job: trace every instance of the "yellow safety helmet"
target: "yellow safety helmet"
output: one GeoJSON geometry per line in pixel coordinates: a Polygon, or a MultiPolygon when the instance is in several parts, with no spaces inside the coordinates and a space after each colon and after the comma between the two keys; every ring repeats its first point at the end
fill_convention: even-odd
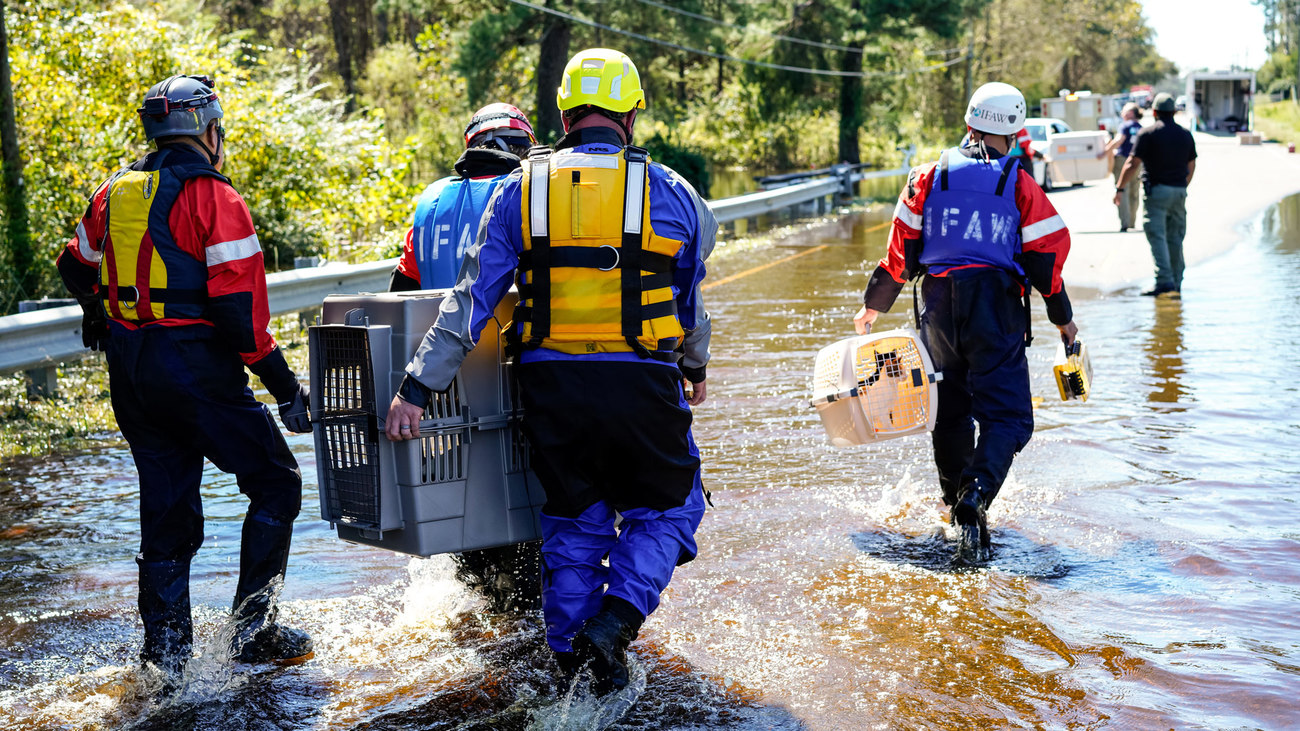
{"type": "Polygon", "coordinates": [[[636,67],[628,56],[620,51],[602,48],[594,48],[579,52],[570,59],[564,70],[561,84],[557,91],[557,106],[562,111],[588,105],[623,114],[635,108],[645,108],[644,93],[636,67]]]}

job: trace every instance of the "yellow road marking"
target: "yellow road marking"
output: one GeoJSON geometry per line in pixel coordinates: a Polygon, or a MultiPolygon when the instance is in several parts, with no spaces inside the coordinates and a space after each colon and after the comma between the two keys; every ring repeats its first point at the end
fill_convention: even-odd
{"type": "MultiPolygon", "coordinates": [[[[702,291],[717,286],[731,282],[772,267],[828,248],[828,245],[820,245],[768,263],[725,277],[719,280],[706,283],[701,286],[702,291]]],[[[873,232],[889,226],[892,222],[891,220],[866,229],[866,232],[873,232]]]]}
{"type": "Polygon", "coordinates": [[[706,283],[701,286],[701,290],[706,290],[710,288],[731,282],[747,276],[783,263],[826,249],[829,245],[820,245],[768,263],[746,270],[715,281],[706,283]]]}

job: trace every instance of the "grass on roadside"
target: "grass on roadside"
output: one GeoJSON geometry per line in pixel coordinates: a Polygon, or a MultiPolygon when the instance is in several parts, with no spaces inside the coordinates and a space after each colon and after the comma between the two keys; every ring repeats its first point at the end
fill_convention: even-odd
{"type": "Polygon", "coordinates": [[[1300,144],[1300,106],[1289,99],[1276,102],[1257,102],[1254,106],[1254,122],[1255,130],[1261,133],[1267,139],[1274,140],[1285,144],[1289,142],[1300,144]]]}
{"type": "MultiPolygon", "coordinates": [[[[35,456],[78,451],[94,439],[118,433],[118,426],[111,407],[106,361],[102,354],[93,353],[81,360],[64,364],[58,368],[57,394],[52,398],[28,398],[25,377],[21,372],[0,378],[0,462],[20,455],[35,456]]],[[[297,314],[272,319],[272,328],[290,366],[305,381],[308,367],[306,331],[300,328],[297,314]]],[[[250,375],[250,384],[261,401],[272,402],[258,378],[250,375]]]]}

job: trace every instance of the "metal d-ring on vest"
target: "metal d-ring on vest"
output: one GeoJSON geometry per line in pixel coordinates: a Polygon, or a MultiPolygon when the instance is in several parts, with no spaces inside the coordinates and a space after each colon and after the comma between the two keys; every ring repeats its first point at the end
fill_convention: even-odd
{"type": "Polygon", "coordinates": [[[550,245],[549,214],[549,185],[552,152],[545,148],[534,148],[527,161],[530,180],[528,202],[530,245],[521,267],[529,272],[529,282],[521,288],[521,300],[530,292],[531,307],[524,308],[517,320],[530,322],[528,340],[522,344],[526,347],[538,347],[550,335],[550,268],[555,267],[588,267],[606,272],[619,269],[621,277],[621,333],[631,350],[644,358],[676,360],[670,352],[650,351],[640,340],[644,320],[675,313],[675,300],[645,306],[641,302],[644,285],[641,270],[663,271],[664,276],[671,276],[672,258],[644,249],[643,224],[647,175],[648,153],[643,149],[627,145],[624,149],[625,170],[622,233],[619,248],[606,244],[594,248],[564,247],[553,249],[550,245]]]}

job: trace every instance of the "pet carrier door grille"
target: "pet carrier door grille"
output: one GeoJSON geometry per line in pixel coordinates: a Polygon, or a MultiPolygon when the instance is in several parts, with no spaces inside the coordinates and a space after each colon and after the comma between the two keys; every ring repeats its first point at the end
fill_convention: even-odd
{"type": "Polygon", "coordinates": [[[319,467],[325,501],[326,518],[331,521],[362,527],[378,527],[380,520],[378,442],[379,438],[369,337],[366,329],[358,327],[320,327],[318,334],[321,340],[321,383],[312,385],[321,389],[321,410],[318,416],[327,458],[319,467]]]}

